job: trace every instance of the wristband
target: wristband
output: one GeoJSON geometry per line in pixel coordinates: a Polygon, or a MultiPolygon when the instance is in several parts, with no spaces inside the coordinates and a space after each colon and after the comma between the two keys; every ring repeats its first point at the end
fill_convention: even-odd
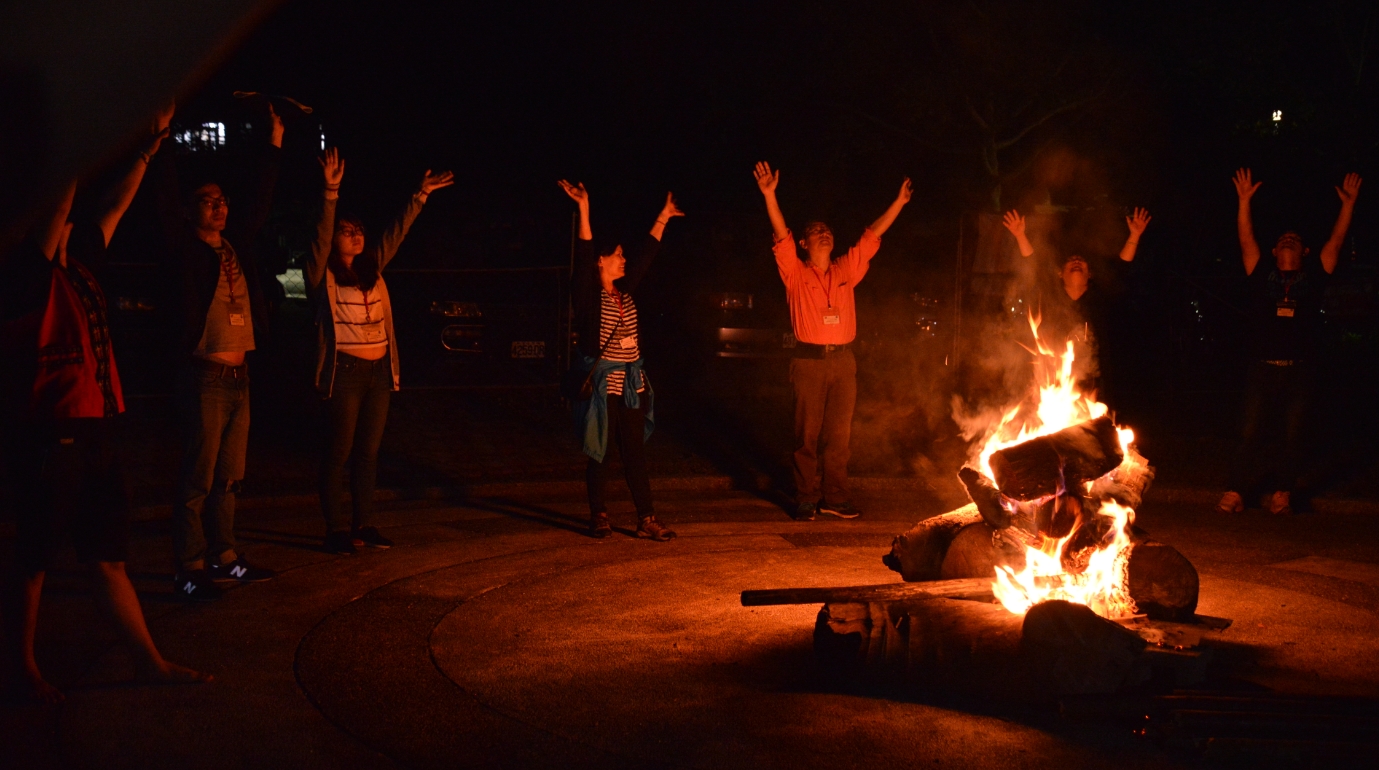
{"type": "Polygon", "coordinates": [[[325,185],[325,190],[330,191],[337,191],[340,189],[340,185],[325,185]]]}

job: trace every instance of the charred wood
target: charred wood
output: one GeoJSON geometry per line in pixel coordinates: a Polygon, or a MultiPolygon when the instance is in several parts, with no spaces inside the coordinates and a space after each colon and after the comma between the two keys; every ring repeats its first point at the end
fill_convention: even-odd
{"type": "Polygon", "coordinates": [[[1118,433],[1110,416],[1105,416],[1000,450],[992,455],[990,463],[996,484],[1002,494],[1013,499],[1027,501],[1050,496],[1084,482],[1096,479],[1117,468],[1123,460],[1118,433]]]}
{"type": "Polygon", "coordinates": [[[1001,503],[1001,494],[994,484],[978,471],[969,467],[964,467],[958,472],[959,479],[964,485],[970,497],[986,524],[997,530],[1012,526],[1013,518],[1001,503]]]}

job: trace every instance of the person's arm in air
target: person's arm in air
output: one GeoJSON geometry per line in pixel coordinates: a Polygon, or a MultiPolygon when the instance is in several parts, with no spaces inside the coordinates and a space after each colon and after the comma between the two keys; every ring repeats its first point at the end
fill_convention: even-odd
{"type": "Polygon", "coordinates": [[[1022,257],[1028,258],[1034,254],[1034,249],[1027,236],[1025,217],[1019,214],[1017,210],[1012,210],[1005,213],[1002,222],[1004,226],[1014,237],[1022,257]]]}
{"type": "Polygon", "coordinates": [[[787,226],[777,200],[776,191],[779,181],[779,170],[772,170],[767,162],[758,162],[754,170],[754,174],[757,185],[764,198],[768,214],[773,230],[773,250],[781,280],[789,285],[791,276],[796,275],[802,266],[797,254],[796,245],[790,231],[787,226]]]}
{"type": "Polygon", "coordinates": [[[273,196],[279,172],[279,162],[284,131],[282,119],[276,112],[270,102],[268,109],[271,121],[270,146],[261,157],[256,170],[252,193],[247,209],[238,220],[232,212],[230,221],[235,222],[237,237],[242,238],[246,245],[256,237],[266,222],[271,211],[273,196]]]}
{"type": "Polygon", "coordinates": [[[638,252],[629,256],[621,284],[625,291],[632,292],[645,276],[659,251],[662,236],[666,226],[671,218],[685,215],[675,202],[672,193],[668,192],[665,203],[638,252]]]}
{"type": "Polygon", "coordinates": [[[431,192],[454,184],[453,172],[448,171],[433,175],[431,170],[427,169],[416,193],[411,196],[405,209],[381,234],[378,247],[378,262],[380,270],[384,268],[396,254],[412,224],[426,203],[431,192]]]}
{"type": "Polygon", "coordinates": [[[1252,221],[1250,200],[1262,183],[1253,183],[1251,170],[1243,168],[1237,171],[1233,179],[1237,192],[1239,202],[1237,217],[1237,227],[1243,263],[1247,276],[1252,274],[1261,259],[1260,250],[1255,238],[1252,221]]]}
{"type": "Polygon", "coordinates": [[[170,104],[156,113],[151,129],[150,136],[127,172],[105,198],[97,215],[97,223],[104,238],[104,244],[108,246],[116,228],[132,202],[141,184],[150,163],[159,150],[162,142],[169,134],[169,126],[174,107],[170,104]]]}
{"type": "Polygon", "coordinates": [[[335,214],[338,203],[339,191],[345,168],[345,162],[339,155],[337,148],[329,148],[318,161],[322,168],[324,180],[323,196],[310,256],[305,267],[307,286],[314,289],[319,287],[324,278],[329,256],[333,247],[335,214]]]}
{"type": "Polygon", "coordinates": [[[1132,214],[1126,217],[1126,221],[1129,231],[1129,235],[1119,255],[1120,260],[1124,262],[1132,262],[1135,256],[1140,239],[1152,218],[1145,209],[1136,207],[1132,214]]]}
{"type": "Polygon", "coordinates": [[[575,254],[572,279],[572,296],[576,302],[580,302],[597,282],[597,271],[593,268],[596,260],[592,239],[592,230],[590,220],[590,196],[582,183],[576,185],[562,179],[557,183],[569,197],[577,203],[580,219],[578,236],[575,246],[575,254]]]}
{"type": "Polygon", "coordinates": [[[913,190],[910,178],[906,177],[903,181],[897,196],[883,214],[874,221],[868,228],[873,235],[879,240],[894,222],[903,208],[911,201],[913,190]]]}
{"type": "Polygon", "coordinates": [[[1326,273],[1333,273],[1338,265],[1340,249],[1350,225],[1354,208],[1362,182],[1361,177],[1355,173],[1348,173],[1344,179],[1341,187],[1335,188],[1341,203],[1341,208],[1329,239],[1322,248],[1319,255],[1322,266],[1326,273]]]}

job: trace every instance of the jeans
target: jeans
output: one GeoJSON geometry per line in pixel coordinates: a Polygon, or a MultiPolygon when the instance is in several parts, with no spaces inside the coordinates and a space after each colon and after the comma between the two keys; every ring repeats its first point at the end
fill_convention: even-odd
{"type": "Polygon", "coordinates": [[[1300,474],[1303,445],[1314,387],[1314,372],[1304,361],[1288,366],[1279,366],[1257,361],[1252,364],[1247,376],[1243,413],[1242,443],[1234,459],[1229,488],[1246,496],[1261,491],[1292,491],[1300,474]],[[1270,434],[1282,428],[1282,444],[1279,448],[1270,434]],[[1267,481],[1272,481],[1271,489],[1260,490],[1258,486],[1267,481]]]}
{"type": "Polygon", "coordinates": [[[328,534],[348,532],[368,525],[373,513],[377,470],[377,457],[387,417],[393,385],[390,353],[372,362],[343,353],[338,353],[331,397],[327,401],[328,439],[323,456],[320,477],[320,500],[328,534]],[[352,501],[352,518],[347,518],[343,501],[343,484],[347,464],[349,465],[352,501]]]}
{"type": "Polygon", "coordinates": [[[620,457],[625,475],[639,517],[651,516],[654,511],[645,454],[645,430],[644,415],[641,408],[632,409],[626,406],[621,395],[609,395],[607,399],[608,409],[608,452],[601,463],[589,458],[586,468],[586,484],[590,514],[606,512],[605,493],[609,465],[615,453],[620,457]]]}
{"type": "Polygon", "coordinates": [[[817,503],[821,499],[837,504],[849,502],[847,468],[850,457],[850,430],[856,399],[856,363],[851,349],[827,353],[823,358],[796,358],[791,361],[790,376],[795,395],[795,417],[794,422],[796,446],[793,456],[793,472],[797,502],[817,503]],[[822,491],[819,477],[822,454],[822,491]]]}
{"type": "Polygon", "coordinates": [[[184,572],[203,568],[208,558],[225,564],[237,558],[234,530],[235,497],[244,474],[250,416],[248,365],[233,367],[196,359],[179,372],[176,384],[176,403],[182,433],[183,451],[177,499],[174,508],[174,550],[179,569],[184,572]]]}

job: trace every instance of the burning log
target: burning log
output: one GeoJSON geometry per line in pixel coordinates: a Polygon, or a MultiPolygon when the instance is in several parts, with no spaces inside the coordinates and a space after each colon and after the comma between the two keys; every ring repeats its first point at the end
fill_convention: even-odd
{"type": "Polygon", "coordinates": [[[976,470],[969,467],[963,467],[958,474],[959,478],[984,521],[993,529],[1004,529],[1012,525],[1013,518],[1002,505],[1000,492],[992,482],[976,470]]]}
{"type": "Polygon", "coordinates": [[[1199,577],[1191,562],[1173,547],[1154,541],[1144,541],[1134,545],[1128,561],[1128,589],[1139,611],[1153,619],[1183,622],[1190,622],[1194,619],[1199,593],[1199,577]]]}
{"type": "Polygon", "coordinates": [[[1147,644],[1137,633],[1097,615],[1085,605],[1056,600],[1036,604],[1026,613],[1022,628],[1021,651],[1033,672],[1051,691],[1074,694],[1109,693],[1146,680],[1151,673],[1140,657],[1147,644]]]}
{"type": "Polygon", "coordinates": [[[963,527],[983,521],[974,503],[956,510],[921,521],[909,530],[894,539],[891,551],[882,557],[883,564],[900,574],[906,582],[936,580],[940,578],[943,562],[950,545],[963,527]]]}
{"type": "Polygon", "coordinates": [[[1002,494],[1015,500],[1028,501],[1050,496],[1086,481],[1096,479],[1117,468],[1123,459],[1119,436],[1111,418],[1105,415],[1046,436],[1038,437],[995,452],[989,461],[997,486],[1002,494]]]}

